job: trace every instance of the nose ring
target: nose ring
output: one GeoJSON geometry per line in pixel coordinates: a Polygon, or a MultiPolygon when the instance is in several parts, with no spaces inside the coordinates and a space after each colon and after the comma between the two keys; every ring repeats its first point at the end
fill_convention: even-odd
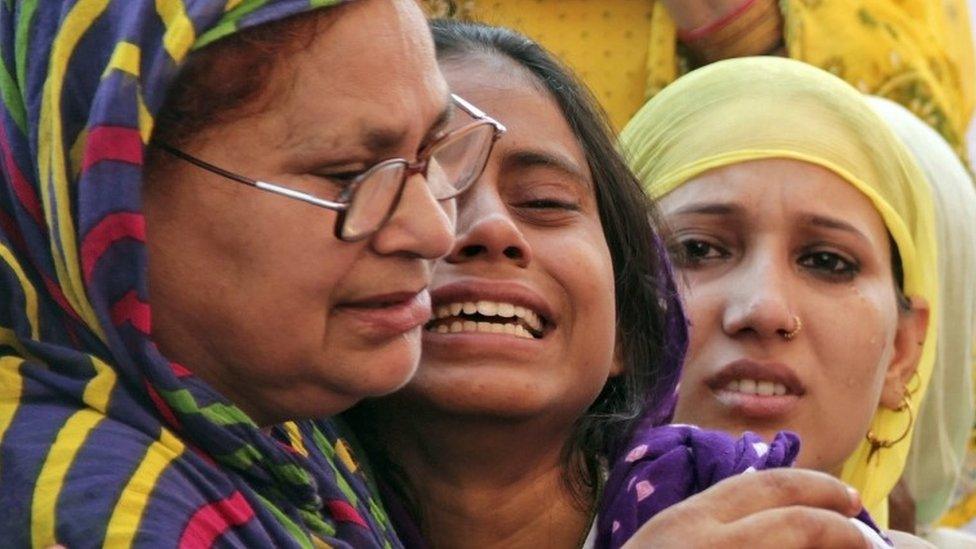
{"type": "Polygon", "coordinates": [[[793,324],[794,326],[792,330],[788,331],[780,330],[779,333],[784,340],[789,341],[793,340],[801,331],[803,327],[802,319],[796,315],[792,315],[793,324]]]}

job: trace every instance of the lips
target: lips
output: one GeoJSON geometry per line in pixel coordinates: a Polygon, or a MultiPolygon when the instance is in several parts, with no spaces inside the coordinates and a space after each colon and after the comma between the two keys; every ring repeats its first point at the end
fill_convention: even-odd
{"type": "Polygon", "coordinates": [[[731,362],[715,375],[707,379],[705,383],[711,390],[720,403],[729,408],[734,412],[750,418],[763,419],[775,418],[788,414],[806,392],[804,385],[790,367],[779,363],[761,363],[744,359],[731,362]]]}
{"type": "Polygon", "coordinates": [[[428,332],[443,335],[468,334],[489,334],[527,340],[540,340],[555,327],[551,308],[538,294],[520,284],[470,280],[445,285],[433,291],[432,296],[434,305],[433,318],[425,327],[428,332]]]}
{"type": "Polygon", "coordinates": [[[431,313],[431,297],[427,289],[419,291],[409,291],[378,294],[338,304],[336,308],[338,312],[347,314],[354,321],[359,323],[374,336],[383,337],[399,336],[422,325],[429,320],[431,313]]]}

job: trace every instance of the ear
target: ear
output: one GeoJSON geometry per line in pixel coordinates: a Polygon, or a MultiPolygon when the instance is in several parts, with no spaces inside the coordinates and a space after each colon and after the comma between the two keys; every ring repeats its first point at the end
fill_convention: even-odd
{"type": "Polygon", "coordinates": [[[894,342],[894,351],[886,374],[880,401],[880,405],[893,410],[899,409],[906,391],[906,387],[917,368],[921,356],[929,319],[929,309],[927,301],[923,298],[913,296],[910,300],[911,306],[910,311],[899,311],[899,317],[894,342]]]}

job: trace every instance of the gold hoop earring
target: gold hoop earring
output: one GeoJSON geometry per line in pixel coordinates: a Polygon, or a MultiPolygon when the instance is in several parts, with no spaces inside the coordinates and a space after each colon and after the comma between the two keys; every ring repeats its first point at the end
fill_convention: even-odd
{"type": "Polygon", "coordinates": [[[779,333],[782,338],[787,341],[791,341],[799,334],[803,327],[802,319],[796,315],[792,315],[793,323],[794,327],[791,331],[780,330],[779,333]]]}
{"type": "MultiPolygon", "coordinates": [[[[914,415],[909,398],[909,393],[906,392],[903,396],[900,406],[894,411],[899,412],[908,410],[908,422],[903,432],[895,439],[884,440],[877,437],[870,429],[866,437],[871,447],[867,457],[867,462],[870,463],[872,457],[879,454],[880,450],[889,448],[900,442],[906,438],[911,430],[914,420],[914,415]]],[[[877,460],[880,461],[880,456],[877,460]]]]}

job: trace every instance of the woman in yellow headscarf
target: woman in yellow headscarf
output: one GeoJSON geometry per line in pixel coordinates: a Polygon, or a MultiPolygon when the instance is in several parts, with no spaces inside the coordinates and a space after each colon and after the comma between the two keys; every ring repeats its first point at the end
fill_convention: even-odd
{"type": "Polygon", "coordinates": [[[433,12],[513,27],[527,34],[567,61],[593,90],[618,128],[649,98],[689,69],[721,58],[779,53],[831,71],[863,91],[897,100],[939,131],[959,152],[972,113],[974,98],[974,65],[966,0],[850,0],[834,2],[815,0],[609,0],[598,2],[582,0],[423,0],[433,12]]]}
{"type": "Polygon", "coordinates": [[[621,140],[634,170],[652,196],[658,199],[669,228],[668,242],[681,275],[686,308],[691,324],[691,338],[674,421],[734,431],[751,430],[767,435],[784,428],[798,432],[803,442],[798,465],[835,474],[859,490],[868,509],[881,525],[887,524],[886,497],[902,473],[911,440],[914,414],[926,391],[935,358],[935,335],[939,308],[937,251],[931,195],[920,171],[905,148],[854,88],[824,71],[796,61],[772,57],[725,60],[682,77],[646,104],[623,130],[621,140]]]}

